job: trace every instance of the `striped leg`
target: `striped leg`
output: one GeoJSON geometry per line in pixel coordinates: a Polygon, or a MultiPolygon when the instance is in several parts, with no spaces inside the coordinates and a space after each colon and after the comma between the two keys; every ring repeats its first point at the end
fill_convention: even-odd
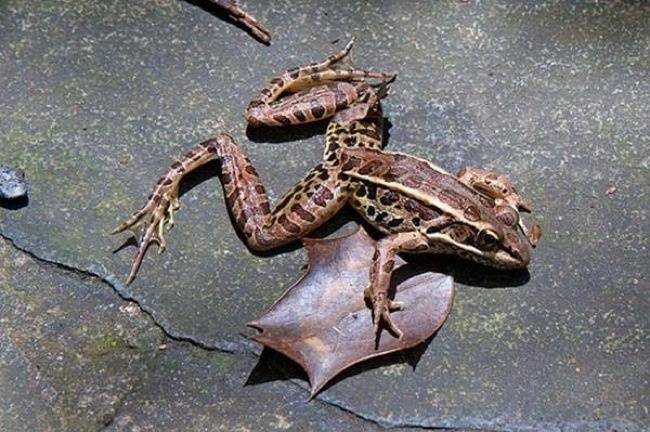
{"type": "MultiPolygon", "coordinates": [[[[164,232],[172,228],[174,221],[174,212],[179,209],[178,193],[180,181],[186,174],[203,165],[215,157],[215,146],[211,139],[194,148],[181,157],[181,159],[172,164],[168,171],[159,179],[145,205],[113,230],[110,234],[116,234],[130,229],[137,235],[137,230],[141,226],[138,244],[138,251],[135,257],[129,274],[126,283],[130,284],[135,277],[141,265],[144,256],[150,244],[156,242],[159,247],[159,253],[163,252],[166,246],[166,242],[164,238],[164,232]]],[[[214,141],[222,139],[219,135],[214,141]]]]}
{"type": "Polygon", "coordinates": [[[260,92],[260,94],[250,103],[263,104],[268,104],[274,101],[283,93],[288,90],[288,85],[295,80],[324,70],[343,59],[349,54],[354,42],[354,37],[342,50],[330,56],[324,61],[320,63],[313,63],[303,66],[289,69],[273,77],[267,85],[260,92]]]}
{"type": "Polygon", "coordinates": [[[284,126],[292,124],[303,124],[331,117],[337,112],[346,108],[361,98],[366,93],[369,85],[364,81],[368,78],[379,79],[383,84],[392,81],[396,75],[355,69],[330,69],[297,79],[286,87],[287,92],[295,93],[280,100],[267,103],[254,100],[250,103],[244,114],[248,123],[254,126],[264,125],[271,126],[284,126]],[[295,118],[287,115],[288,111],[299,113],[295,118]]]}
{"type": "Polygon", "coordinates": [[[213,3],[227,11],[230,18],[234,21],[243,25],[251,31],[256,38],[265,43],[269,43],[271,38],[270,31],[249,13],[242,9],[232,0],[209,0],[213,3]]]}
{"type": "Polygon", "coordinates": [[[380,322],[384,321],[392,333],[401,339],[403,335],[393,322],[390,316],[391,310],[399,310],[403,308],[403,304],[389,299],[388,294],[395,256],[399,251],[414,251],[427,246],[427,240],[420,232],[405,232],[390,235],[377,243],[369,278],[369,286],[364,293],[371,302],[373,307],[373,315],[374,331],[378,336],[380,322]]]}
{"type": "MultiPolygon", "coordinates": [[[[245,112],[245,117],[250,124],[257,126],[262,124],[270,126],[281,126],[289,124],[306,123],[330,117],[337,111],[345,107],[340,107],[329,114],[326,102],[317,100],[313,103],[314,111],[319,115],[305,116],[305,120],[294,119],[297,123],[289,120],[284,111],[286,105],[284,100],[276,103],[279,97],[286,93],[296,93],[299,98],[311,98],[310,90],[319,89],[324,85],[332,84],[332,82],[349,81],[348,86],[357,86],[364,83],[368,79],[375,79],[385,82],[389,82],[396,78],[394,74],[383,73],[357,69],[333,69],[329,67],[347,55],[352,45],[352,40],[344,50],[330,57],[325,61],[319,64],[314,64],[286,71],[272,79],[267,87],[263,88],[258,96],[251,101],[245,112]]],[[[308,109],[300,108],[301,113],[308,113],[308,109]]]]}
{"type": "Polygon", "coordinates": [[[272,211],[264,186],[251,163],[229,135],[221,134],[198,145],[171,166],[167,173],[160,178],[144,207],[118,226],[112,233],[118,233],[128,229],[135,230],[141,226],[141,234],[137,252],[126,284],[132,282],[140,267],[148,246],[153,242],[158,243],[161,252],[165,248],[164,232],[170,228],[173,222],[173,212],[178,209],[178,187],[181,180],[187,173],[216,158],[221,162],[221,179],[227,203],[238,227],[244,234],[248,245],[253,249],[264,250],[288,243],[302,237],[319,226],[331,217],[345,204],[349,190],[346,183],[338,179],[338,171],[318,165],[308,175],[283,197],[272,211]]]}
{"type": "Polygon", "coordinates": [[[357,101],[362,95],[367,85],[363,83],[331,82],[303,90],[286,97],[269,105],[261,105],[246,112],[247,121],[251,124],[256,126],[263,125],[274,127],[302,124],[308,123],[331,117],[339,110],[344,109],[357,101]]]}

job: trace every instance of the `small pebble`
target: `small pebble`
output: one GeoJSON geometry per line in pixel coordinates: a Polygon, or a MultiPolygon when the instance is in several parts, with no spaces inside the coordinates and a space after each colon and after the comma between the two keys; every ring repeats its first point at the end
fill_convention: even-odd
{"type": "Polygon", "coordinates": [[[2,165],[0,165],[0,199],[15,199],[27,195],[27,185],[24,172],[21,170],[2,165]]]}

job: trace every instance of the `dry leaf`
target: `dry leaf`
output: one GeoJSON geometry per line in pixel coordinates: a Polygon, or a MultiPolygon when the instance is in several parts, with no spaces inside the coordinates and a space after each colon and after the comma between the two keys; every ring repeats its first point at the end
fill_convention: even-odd
{"type": "MultiPolygon", "coordinates": [[[[405,303],[405,310],[392,312],[394,322],[405,333],[401,341],[384,329],[377,341],[373,331],[371,311],[365,303],[363,292],[368,283],[368,276],[375,243],[362,228],[354,233],[341,238],[320,240],[310,239],[303,240],[309,259],[308,271],[300,280],[286,291],[262,317],[247,324],[261,331],[253,339],[291,358],[304,368],[310,380],[312,397],[331,379],[345,369],[366,359],[416,346],[430,337],[444,322],[450,312],[453,296],[453,282],[451,277],[430,272],[417,275],[397,285],[395,299],[405,303]]],[[[398,258],[393,279],[405,263],[398,258]]]]}

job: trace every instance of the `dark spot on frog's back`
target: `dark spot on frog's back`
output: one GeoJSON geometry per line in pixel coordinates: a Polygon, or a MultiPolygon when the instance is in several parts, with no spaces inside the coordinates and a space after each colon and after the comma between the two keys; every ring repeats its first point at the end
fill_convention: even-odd
{"type": "Polygon", "coordinates": [[[478,208],[474,206],[469,206],[465,209],[464,214],[464,216],[470,221],[475,222],[479,220],[480,218],[480,212],[478,208]]]}
{"type": "Polygon", "coordinates": [[[317,119],[321,118],[323,117],[325,113],[325,108],[322,106],[319,105],[312,107],[311,110],[312,115],[317,119]]]}
{"type": "Polygon", "coordinates": [[[392,166],[386,176],[386,180],[391,181],[397,181],[407,175],[410,171],[407,167],[396,166],[392,166]]]}
{"type": "Polygon", "coordinates": [[[413,215],[417,215],[421,219],[425,221],[433,220],[441,214],[434,209],[423,204],[416,200],[412,199],[407,199],[404,203],[404,208],[413,215]]]}
{"type": "Polygon", "coordinates": [[[300,233],[300,227],[287,219],[285,215],[281,215],[278,219],[278,223],[288,232],[293,234],[297,234],[300,233]]]}
{"type": "Polygon", "coordinates": [[[387,226],[391,228],[395,228],[401,225],[403,221],[403,219],[399,218],[395,218],[387,223],[387,226]]]}
{"type": "Polygon", "coordinates": [[[358,170],[359,174],[365,175],[369,174],[373,172],[377,169],[382,166],[382,162],[377,160],[373,160],[363,166],[358,170]]]}
{"type": "Polygon", "coordinates": [[[316,220],[315,216],[306,210],[299,204],[295,204],[295,205],[291,207],[291,211],[296,214],[303,220],[309,222],[313,222],[316,220]]]}
{"type": "Polygon", "coordinates": [[[372,183],[368,183],[366,186],[368,191],[368,198],[371,200],[376,200],[377,198],[377,187],[376,185],[372,183]]]}
{"type": "Polygon", "coordinates": [[[389,190],[382,195],[379,200],[381,204],[388,206],[393,204],[399,200],[399,194],[393,191],[389,190]]]}
{"type": "Polygon", "coordinates": [[[360,159],[353,156],[349,157],[346,157],[346,159],[342,167],[341,168],[342,170],[347,171],[352,169],[360,165],[361,164],[361,160],[360,159]]]}
{"type": "Polygon", "coordinates": [[[327,207],[327,202],[331,200],[334,196],[332,192],[326,187],[322,187],[313,195],[312,199],[315,204],[321,207],[327,207]]]}
{"type": "Polygon", "coordinates": [[[298,120],[302,122],[306,121],[306,117],[304,113],[300,110],[295,110],[294,113],[293,113],[297,120],[298,120]]]}

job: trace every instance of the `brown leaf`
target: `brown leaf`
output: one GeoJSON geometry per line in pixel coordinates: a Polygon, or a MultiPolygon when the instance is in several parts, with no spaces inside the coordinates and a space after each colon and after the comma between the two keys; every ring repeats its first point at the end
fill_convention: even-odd
{"type": "MultiPolygon", "coordinates": [[[[309,263],[307,272],[275,302],[263,316],[248,325],[261,331],[253,339],[291,358],[304,368],[310,380],[312,397],[331,379],[345,369],[366,359],[412,347],[423,342],[439,329],[449,314],[453,297],[453,282],[451,277],[430,272],[417,275],[397,285],[395,299],[405,303],[405,310],[392,312],[393,321],[405,333],[401,341],[384,329],[378,341],[373,332],[371,311],[366,305],[363,292],[368,283],[368,276],[374,250],[374,242],[362,228],[354,233],[337,239],[303,239],[308,254],[309,263]]],[[[396,269],[405,264],[399,257],[396,261],[396,269]]]]}

